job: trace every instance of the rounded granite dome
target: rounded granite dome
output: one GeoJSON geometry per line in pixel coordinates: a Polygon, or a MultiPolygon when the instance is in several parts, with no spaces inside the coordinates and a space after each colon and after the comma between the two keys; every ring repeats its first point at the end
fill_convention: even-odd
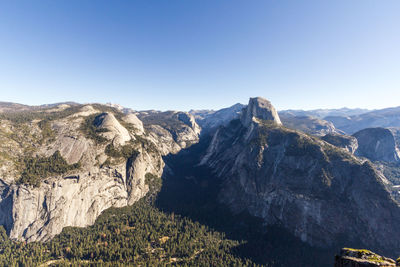
{"type": "Polygon", "coordinates": [[[369,128],[359,131],[353,135],[358,141],[358,148],[356,152],[356,155],[365,157],[373,161],[379,161],[396,162],[400,161],[400,156],[399,152],[394,135],[389,129],[385,128],[378,127],[376,128],[369,128]]]}
{"type": "Polygon", "coordinates": [[[244,109],[241,117],[241,121],[244,126],[248,127],[251,123],[253,120],[253,118],[264,120],[272,121],[278,124],[282,124],[278,114],[276,110],[273,106],[270,101],[261,97],[256,97],[254,98],[250,98],[249,103],[245,109],[244,109]]]}

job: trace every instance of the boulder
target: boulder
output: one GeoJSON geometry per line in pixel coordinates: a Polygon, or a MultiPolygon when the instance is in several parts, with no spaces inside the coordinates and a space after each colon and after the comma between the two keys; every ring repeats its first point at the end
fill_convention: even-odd
{"type": "Polygon", "coordinates": [[[393,259],[384,257],[377,254],[368,250],[362,249],[343,248],[340,253],[340,255],[335,256],[335,262],[334,266],[337,267],[391,267],[398,266],[393,259]]]}

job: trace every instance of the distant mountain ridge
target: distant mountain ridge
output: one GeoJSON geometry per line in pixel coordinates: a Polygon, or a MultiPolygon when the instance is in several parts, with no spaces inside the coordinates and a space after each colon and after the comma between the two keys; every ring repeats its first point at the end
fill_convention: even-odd
{"type": "Polygon", "coordinates": [[[400,107],[394,107],[376,110],[365,113],[360,114],[351,116],[328,116],[324,118],[324,119],[333,123],[335,127],[345,132],[345,133],[352,134],[358,131],[366,128],[381,127],[400,127],[400,107]]]}
{"type": "Polygon", "coordinates": [[[345,108],[333,109],[325,109],[303,110],[294,110],[290,109],[286,110],[281,110],[280,109],[279,114],[288,114],[296,116],[311,116],[316,117],[322,119],[325,117],[330,116],[348,116],[359,115],[365,113],[372,111],[371,110],[359,108],[349,108],[343,107],[345,108]]]}
{"type": "Polygon", "coordinates": [[[0,112],[9,112],[28,111],[36,111],[43,110],[54,107],[61,106],[61,105],[74,106],[79,105],[79,104],[75,102],[70,101],[68,102],[64,102],[48,104],[45,104],[34,106],[10,102],[0,102],[0,112]]]}
{"type": "Polygon", "coordinates": [[[216,111],[212,110],[190,110],[189,113],[193,115],[199,124],[204,130],[208,131],[216,128],[222,125],[226,125],[228,123],[232,120],[239,117],[241,112],[245,105],[238,103],[230,107],[221,109],[216,111]]]}

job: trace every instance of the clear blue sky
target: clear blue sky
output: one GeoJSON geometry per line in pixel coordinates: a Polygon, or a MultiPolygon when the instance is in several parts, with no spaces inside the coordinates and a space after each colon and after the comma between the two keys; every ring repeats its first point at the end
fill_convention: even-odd
{"type": "Polygon", "coordinates": [[[0,1],[0,100],[31,104],[39,104],[66,101],[89,102],[112,102],[136,109],[171,109],[188,110],[192,108],[222,108],[238,102],[246,103],[250,96],[268,97],[278,109],[299,108],[306,109],[344,107],[380,108],[400,105],[400,0],[337,0],[333,1],[235,0],[139,0],[135,1],[65,0],[33,1],[0,1]]]}

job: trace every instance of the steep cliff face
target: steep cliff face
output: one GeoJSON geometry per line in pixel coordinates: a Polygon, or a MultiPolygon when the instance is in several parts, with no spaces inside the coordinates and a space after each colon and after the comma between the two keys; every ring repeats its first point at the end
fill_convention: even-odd
{"type": "Polygon", "coordinates": [[[242,123],[245,127],[249,127],[255,118],[263,120],[267,120],[272,121],[278,124],[282,124],[276,110],[269,101],[263,98],[259,97],[254,97],[256,98],[250,98],[249,103],[245,110],[244,109],[240,118],[242,123]]]}
{"type": "Polygon", "coordinates": [[[337,147],[342,148],[346,150],[352,154],[354,154],[358,147],[358,142],[356,138],[352,136],[347,135],[335,134],[326,134],[325,136],[321,137],[321,139],[337,147]]]}
{"type": "Polygon", "coordinates": [[[358,132],[353,135],[358,141],[359,146],[356,152],[356,155],[365,157],[371,160],[375,161],[398,162],[400,161],[400,154],[399,145],[395,137],[395,132],[389,129],[383,128],[368,128],[358,132]]]}
{"type": "Polygon", "coordinates": [[[324,247],[334,246],[338,240],[354,243],[359,243],[391,253],[400,246],[400,209],[390,196],[385,187],[386,179],[372,167],[368,161],[362,161],[346,151],[335,147],[317,138],[283,127],[276,116],[257,116],[261,114],[274,114],[274,110],[267,106],[265,111],[260,111],[260,107],[251,100],[241,120],[232,121],[227,127],[220,128],[215,134],[201,163],[213,169],[223,182],[219,197],[220,201],[228,205],[235,212],[247,211],[251,214],[263,218],[266,224],[271,225],[276,224],[284,227],[305,242],[315,246],[324,247]]]}
{"type": "MultiPolygon", "coordinates": [[[[154,133],[145,130],[141,121],[133,114],[125,115],[114,109],[97,104],[93,105],[67,107],[47,109],[33,112],[29,115],[16,112],[1,114],[0,142],[0,224],[5,226],[10,237],[17,240],[36,241],[45,241],[55,236],[66,226],[87,226],[92,224],[102,211],[110,207],[119,207],[133,204],[149,192],[148,176],[161,180],[164,166],[162,155],[178,151],[182,148],[175,140],[176,147],[164,147],[160,145],[162,139],[167,137],[161,133],[155,138],[154,133]]],[[[196,141],[191,132],[186,136],[188,132],[180,131],[176,140],[185,140],[196,141]]],[[[194,121],[181,116],[185,123],[190,125],[197,135],[200,131],[194,121]]]]}
{"type": "Polygon", "coordinates": [[[1,222],[10,232],[9,234],[11,238],[19,240],[36,241],[44,241],[49,239],[61,232],[62,228],[66,226],[87,226],[93,224],[98,215],[104,210],[112,206],[120,207],[127,205],[128,192],[126,188],[125,176],[120,168],[103,168],[97,172],[77,173],[73,176],[47,179],[41,186],[37,188],[21,185],[12,185],[7,188],[1,203],[3,221],[1,222]]]}

